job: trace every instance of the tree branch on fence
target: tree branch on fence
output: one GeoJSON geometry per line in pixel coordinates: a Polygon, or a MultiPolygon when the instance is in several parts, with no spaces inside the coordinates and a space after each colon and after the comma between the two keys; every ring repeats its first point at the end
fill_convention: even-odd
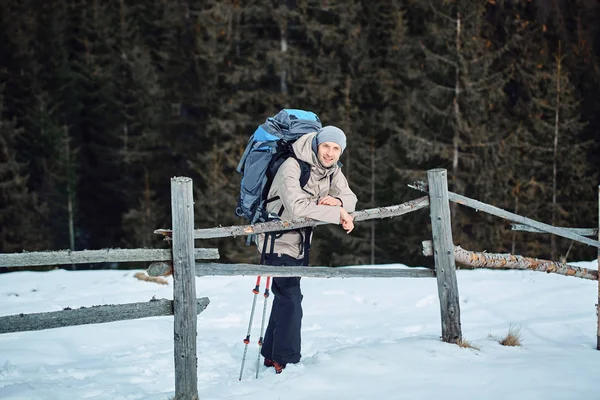
{"type": "MultiPolygon", "coordinates": [[[[66,308],[60,311],[51,312],[13,315],[0,317],[0,334],[5,333],[31,331],[49,329],[70,326],[102,323],[159,316],[168,316],[173,315],[173,301],[165,299],[153,299],[147,302],[86,307],[75,309],[66,308]]],[[[197,314],[201,313],[209,305],[208,297],[196,298],[197,306],[197,314]]]]}
{"type": "MultiPolygon", "coordinates": [[[[325,222],[312,220],[310,219],[301,219],[292,221],[274,221],[249,225],[210,228],[206,229],[194,229],[194,239],[205,239],[227,237],[234,237],[261,233],[292,230],[307,227],[311,227],[328,224],[325,222]]],[[[362,210],[351,213],[355,221],[361,221],[375,219],[391,218],[412,212],[429,206],[429,200],[428,195],[420,198],[398,205],[362,210]]],[[[168,237],[172,235],[172,229],[156,229],[154,233],[163,235],[168,237]]]]}
{"type": "MultiPolygon", "coordinates": [[[[592,280],[598,280],[598,271],[596,270],[578,267],[558,262],[509,254],[499,254],[475,252],[463,249],[459,246],[454,246],[455,261],[466,266],[474,268],[505,269],[509,269],[530,270],[549,273],[554,273],[567,276],[572,276],[592,280]]],[[[428,256],[433,256],[433,245],[432,241],[423,241],[423,255],[428,256]]]]}

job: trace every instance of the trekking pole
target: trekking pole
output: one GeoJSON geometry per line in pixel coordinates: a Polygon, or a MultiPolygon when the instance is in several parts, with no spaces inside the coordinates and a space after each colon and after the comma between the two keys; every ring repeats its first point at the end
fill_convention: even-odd
{"type": "Polygon", "coordinates": [[[241,382],[248,346],[250,342],[250,337],[251,329],[255,308],[258,292],[259,294],[260,282],[261,278],[260,274],[257,278],[256,284],[253,290],[254,296],[249,321],[246,338],[244,340],[245,346],[241,366],[239,378],[241,382]]]}
{"type": "Polygon", "coordinates": [[[271,277],[267,277],[265,290],[264,295],[264,301],[262,319],[260,333],[258,344],[258,353],[256,367],[256,378],[258,378],[260,365],[261,350],[263,342],[264,329],[267,305],[269,295],[270,281],[271,277]]]}

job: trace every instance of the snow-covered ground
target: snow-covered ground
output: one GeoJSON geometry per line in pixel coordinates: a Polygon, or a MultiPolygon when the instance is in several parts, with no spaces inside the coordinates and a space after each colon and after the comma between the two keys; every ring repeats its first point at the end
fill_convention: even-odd
{"type": "MultiPolygon", "coordinates": [[[[289,365],[280,376],[260,365],[259,378],[255,380],[257,349],[263,298],[259,297],[243,381],[238,380],[255,279],[251,277],[197,277],[197,295],[211,299],[208,308],[198,316],[198,380],[200,399],[412,399],[544,399],[600,399],[600,351],[596,350],[596,322],[597,282],[570,277],[526,271],[459,270],[458,275],[463,337],[480,350],[464,348],[441,342],[440,314],[435,278],[338,279],[303,278],[304,308],[302,361],[296,365],[289,365]],[[522,347],[503,347],[497,342],[512,327],[520,330],[522,347]]],[[[166,400],[174,397],[173,317],[152,318],[0,335],[0,399],[92,399],[97,400],[144,399],[166,400]]],[[[172,298],[172,280],[167,287],[133,278],[135,271],[54,271],[48,272],[18,272],[0,275],[0,315],[49,311],[86,306],[147,301],[153,298],[172,298]]],[[[597,261],[575,263],[595,270],[597,261]]]]}

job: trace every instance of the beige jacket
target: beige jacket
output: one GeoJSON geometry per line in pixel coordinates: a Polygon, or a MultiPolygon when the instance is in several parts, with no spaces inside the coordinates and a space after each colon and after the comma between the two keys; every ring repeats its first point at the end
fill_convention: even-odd
{"type": "MultiPolygon", "coordinates": [[[[267,204],[267,212],[277,215],[283,205],[283,211],[280,218],[284,220],[294,220],[302,218],[309,218],[335,224],[340,224],[340,206],[334,206],[318,205],[318,201],[328,195],[340,199],[345,210],[349,212],[355,211],[357,197],[351,190],[346,179],[338,165],[326,169],[321,165],[312,149],[312,142],[317,132],[303,135],[293,145],[293,149],[297,158],[311,165],[311,171],[309,179],[305,187],[300,188],[300,166],[294,158],[287,159],[281,166],[275,176],[267,199],[280,198],[267,204]]],[[[303,258],[303,236],[298,232],[288,232],[276,239],[273,252],[277,254],[286,254],[295,258],[303,258]]],[[[262,252],[265,234],[257,235],[256,241],[259,252],[262,252]]],[[[270,239],[267,243],[266,253],[272,248],[270,239]]]]}

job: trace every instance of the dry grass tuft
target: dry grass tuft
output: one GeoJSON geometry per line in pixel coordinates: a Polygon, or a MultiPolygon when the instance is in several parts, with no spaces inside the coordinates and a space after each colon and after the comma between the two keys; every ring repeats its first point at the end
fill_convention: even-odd
{"type": "Polygon", "coordinates": [[[455,343],[462,348],[470,348],[478,351],[482,350],[479,347],[474,345],[468,341],[464,339],[461,339],[455,343]]]}
{"type": "Polygon", "coordinates": [[[521,342],[522,336],[519,328],[514,328],[516,327],[511,326],[506,336],[500,340],[499,339],[499,344],[500,344],[504,346],[521,346],[522,344],[521,342]]]}
{"type": "Polygon", "coordinates": [[[138,279],[139,280],[145,281],[152,282],[163,285],[168,285],[168,281],[166,279],[159,277],[153,277],[149,276],[144,272],[138,272],[134,274],[134,277],[138,279]]]}

